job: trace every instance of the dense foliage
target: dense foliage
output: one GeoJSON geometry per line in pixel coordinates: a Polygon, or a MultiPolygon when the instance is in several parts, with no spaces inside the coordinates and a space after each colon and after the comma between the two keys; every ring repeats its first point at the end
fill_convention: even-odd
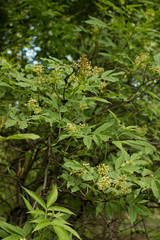
{"type": "Polygon", "coordinates": [[[159,144],[160,130],[160,97],[159,90],[160,68],[159,35],[159,10],[158,1],[112,1],[100,0],[96,2],[76,1],[11,1],[2,1],[3,16],[5,20],[1,22],[2,54],[0,61],[1,72],[0,81],[0,95],[1,101],[0,116],[0,147],[1,183],[0,188],[1,196],[0,237],[7,240],[16,239],[58,239],[63,240],[80,238],[84,240],[93,239],[153,239],[158,240],[160,236],[159,229],[160,173],[159,163],[160,159],[160,148],[159,144]],[[27,58],[29,50],[32,56],[27,58]]]}

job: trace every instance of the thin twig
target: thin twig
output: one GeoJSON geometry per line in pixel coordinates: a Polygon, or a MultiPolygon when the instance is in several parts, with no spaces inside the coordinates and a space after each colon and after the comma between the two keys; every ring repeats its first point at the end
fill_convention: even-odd
{"type": "Polygon", "coordinates": [[[109,239],[112,240],[113,240],[113,235],[108,222],[106,218],[104,217],[102,213],[99,213],[105,222],[106,222],[108,231],[109,231],[109,239]]]}
{"type": "Polygon", "coordinates": [[[147,239],[148,240],[150,240],[150,237],[148,233],[147,228],[145,221],[144,216],[142,216],[142,219],[145,231],[147,239]]]}
{"type": "MultiPolygon", "coordinates": [[[[49,135],[48,140],[48,147],[49,145],[48,150],[48,161],[47,165],[45,169],[44,181],[42,190],[41,189],[40,197],[42,195],[42,191],[45,190],[47,185],[48,170],[51,160],[51,145],[50,147],[51,143],[51,140],[50,142],[51,138],[49,135]]],[[[36,207],[37,201],[36,201],[33,206],[33,209],[37,208],[36,207]]]]}

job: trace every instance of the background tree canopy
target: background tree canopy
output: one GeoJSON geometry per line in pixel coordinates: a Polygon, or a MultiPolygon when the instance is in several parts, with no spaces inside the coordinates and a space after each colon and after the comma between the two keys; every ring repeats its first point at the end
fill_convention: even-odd
{"type": "Polygon", "coordinates": [[[1,181],[0,188],[0,239],[12,240],[29,239],[39,240],[44,239],[64,240],[81,239],[86,240],[93,239],[123,239],[128,240],[149,239],[160,240],[159,230],[160,174],[159,164],[160,158],[160,63],[159,40],[160,18],[159,1],[136,0],[91,1],[65,0],[54,1],[48,0],[21,0],[17,1],[7,0],[2,0],[0,11],[2,18],[0,22],[0,46],[1,50],[0,65],[1,70],[0,81],[0,164],[1,168],[0,177],[1,181]]]}

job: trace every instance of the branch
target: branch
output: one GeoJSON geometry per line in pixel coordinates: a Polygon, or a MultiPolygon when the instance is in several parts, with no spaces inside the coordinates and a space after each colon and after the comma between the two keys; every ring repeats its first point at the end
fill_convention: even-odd
{"type": "MultiPolygon", "coordinates": [[[[42,194],[43,190],[47,189],[46,188],[47,182],[48,173],[48,169],[51,161],[51,145],[50,147],[51,143],[51,140],[50,142],[51,138],[49,135],[48,140],[48,147],[49,145],[48,150],[48,161],[47,165],[45,169],[44,181],[42,191],[41,189],[40,197],[42,194]]],[[[33,206],[33,209],[37,208],[36,207],[37,202],[35,202],[33,206]]]]}
{"type": "Polygon", "coordinates": [[[145,231],[147,239],[150,240],[150,237],[148,233],[145,221],[144,216],[142,216],[142,219],[145,231]]]}

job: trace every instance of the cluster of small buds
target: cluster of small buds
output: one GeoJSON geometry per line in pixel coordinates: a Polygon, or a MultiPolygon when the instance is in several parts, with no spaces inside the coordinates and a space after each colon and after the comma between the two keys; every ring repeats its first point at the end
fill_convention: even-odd
{"type": "Polygon", "coordinates": [[[115,179],[113,182],[115,188],[118,188],[120,186],[121,182],[121,180],[119,179],[115,179]]]}
{"type": "Polygon", "coordinates": [[[128,177],[124,174],[121,176],[120,177],[124,182],[126,182],[127,178],[128,177]]]}
{"type": "Polygon", "coordinates": [[[53,97],[57,98],[57,95],[54,91],[52,94],[53,97]]]}
{"type": "Polygon", "coordinates": [[[78,125],[71,123],[67,123],[67,125],[66,130],[70,133],[72,134],[77,133],[83,128],[87,125],[85,123],[81,123],[78,125]]]}
{"type": "Polygon", "coordinates": [[[26,240],[26,238],[20,238],[20,240],[26,240]]]}
{"type": "Polygon", "coordinates": [[[42,85],[46,82],[46,78],[45,77],[41,75],[42,76],[38,76],[38,78],[37,83],[41,85],[42,85]]]}
{"type": "Polygon", "coordinates": [[[72,174],[79,176],[77,177],[82,177],[83,175],[87,173],[87,169],[85,168],[90,167],[90,163],[83,163],[84,168],[83,169],[75,170],[71,171],[70,174],[70,175],[74,175],[72,174]]]}
{"type": "Polygon", "coordinates": [[[78,126],[76,124],[68,123],[67,124],[67,129],[69,133],[77,133],[79,130],[78,126]]]}
{"type": "Polygon", "coordinates": [[[120,175],[119,178],[114,180],[113,182],[113,186],[117,189],[121,189],[123,187],[121,186],[125,186],[122,184],[126,183],[127,179],[127,177],[124,173],[121,177],[120,175]]]}
{"type": "Polygon", "coordinates": [[[98,87],[101,91],[107,86],[107,83],[103,81],[100,81],[100,83],[98,87]]]}
{"type": "Polygon", "coordinates": [[[97,185],[97,186],[99,190],[104,191],[111,186],[112,182],[112,180],[108,177],[110,176],[104,176],[98,180],[97,185]]]}
{"type": "Polygon", "coordinates": [[[104,163],[101,164],[97,166],[98,170],[96,171],[98,171],[98,175],[101,177],[107,175],[108,175],[109,170],[109,166],[108,166],[104,163]]]}
{"type": "Polygon", "coordinates": [[[104,72],[104,68],[101,68],[100,66],[100,68],[96,66],[92,69],[93,76],[94,75],[102,76],[100,75],[104,72]]]}
{"type": "Polygon", "coordinates": [[[80,106],[79,107],[80,110],[82,111],[88,108],[88,106],[86,102],[82,102],[80,106]]]}
{"type": "Polygon", "coordinates": [[[124,191],[125,195],[126,194],[131,192],[131,190],[128,186],[122,185],[121,186],[121,190],[124,191]]]}
{"type": "Polygon", "coordinates": [[[51,73],[51,75],[47,78],[47,82],[50,84],[54,83],[58,84],[60,81],[62,73],[61,72],[62,70],[58,67],[56,67],[51,73]]]}
{"type": "Polygon", "coordinates": [[[33,73],[34,71],[38,76],[42,76],[41,75],[43,72],[43,66],[41,65],[34,65],[32,68],[33,73]]]}
{"type": "Polygon", "coordinates": [[[87,171],[86,169],[81,169],[79,170],[74,170],[70,172],[70,175],[78,175],[76,176],[81,177],[88,172],[87,171]]]}
{"type": "Polygon", "coordinates": [[[142,53],[138,56],[137,57],[135,61],[135,65],[137,66],[141,64],[141,65],[145,65],[144,64],[148,59],[148,54],[144,53],[142,53]]]}
{"type": "Polygon", "coordinates": [[[78,82],[79,80],[79,78],[74,74],[73,74],[69,77],[68,82],[69,83],[74,82],[78,82]]]}
{"type": "Polygon", "coordinates": [[[148,131],[148,129],[146,125],[142,126],[144,127],[139,127],[137,130],[137,134],[141,136],[144,136],[148,131]]]}
{"type": "Polygon", "coordinates": [[[160,66],[152,66],[150,69],[154,72],[160,74],[160,66]]]}
{"type": "Polygon", "coordinates": [[[90,163],[83,163],[83,166],[86,167],[90,167],[90,163]]]}
{"type": "Polygon", "coordinates": [[[34,111],[35,114],[40,114],[38,113],[42,112],[42,110],[38,103],[36,99],[30,98],[27,104],[24,104],[30,109],[28,110],[34,111]]]}
{"type": "Polygon", "coordinates": [[[127,161],[120,166],[124,167],[129,165],[133,165],[136,164],[132,161],[127,161]]]}
{"type": "Polygon", "coordinates": [[[84,53],[79,59],[77,63],[74,63],[74,67],[77,71],[78,69],[78,73],[83,76],[88,77],[92,76],[92,68],[91,64],[88,59],[86,55],[84,53]]]}

